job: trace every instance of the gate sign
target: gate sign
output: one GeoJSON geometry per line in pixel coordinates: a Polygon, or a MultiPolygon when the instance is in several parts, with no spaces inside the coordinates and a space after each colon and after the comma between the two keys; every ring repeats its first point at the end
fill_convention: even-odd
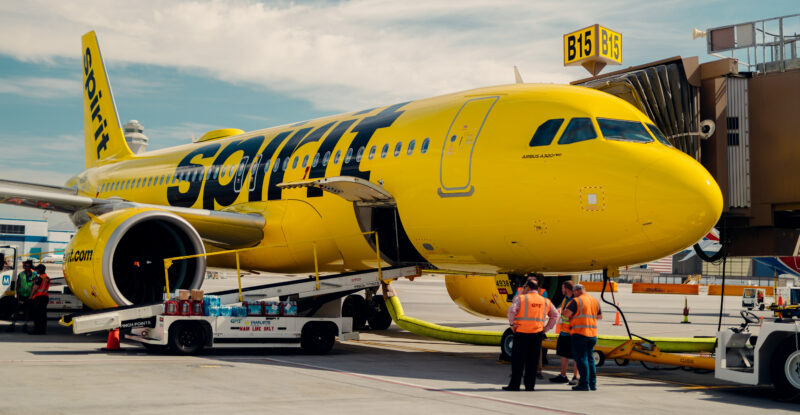
{"type": "Polygon", "coordinates": [[[606,64],[618,65],[622,63],[622,38],[621,34],[596,24],[580,30],[564,35],[564,66],[582,65],[593,75],[597,75],[606,64]]]}

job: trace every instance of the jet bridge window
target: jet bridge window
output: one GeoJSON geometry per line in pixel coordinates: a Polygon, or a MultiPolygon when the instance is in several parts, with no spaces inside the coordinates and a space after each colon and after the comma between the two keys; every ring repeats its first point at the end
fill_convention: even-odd
{"type": "Polygon", "coordinates": [[[658,141],[667,146],[672,147],[673,147],[671,143],[669,141],[663,134],[655,125],[651,124],[648,123],[647,126],[652,134],[653,134],[658,141]]]}
{"type": "Polygon", "coordinates": [[[644,143],[653,142],[652,138],[641,122],[620,120],[601,118],[596,118],[602,134],[605,139],[644,143]]]}
{"type": "Polygon", "coordinates": [[[590,118],[572,118],[570,121],[558,142],[558,145],[569,144],[594,139],[597,135],[590,118]]]}
{"type": "Polygon", "coordinates": [[[550,145],[556,134],[563,123],[564,119],[551,119],[546,121],[537,128],[528,146],[546,146],[550,145]]]}

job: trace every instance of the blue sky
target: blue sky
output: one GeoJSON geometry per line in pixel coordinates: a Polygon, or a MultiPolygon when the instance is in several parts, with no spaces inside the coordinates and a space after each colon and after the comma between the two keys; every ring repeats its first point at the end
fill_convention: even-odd
{"type": "MultiPolygon", "coordinates": [[[[621,0],[591,1],[393,1],[373,0],[288,2],[226,1],[61,1],[0,2],[0,162],[0,177],[59,185],[83,168],[83,136],[80,81],[80,35],[90,30],[96,30],[122,121],[139,119],[150,139],[150,150],[184,143],[212,128],[233,127],[249,130],[483,86],[513,82],[513,65],[517,65],[526,82],[564,83],[587,76],[582,67],[562,67],[562,35],[597,22],[623,34],[623,68],[673,56],[700,56],[701,62],[714,59],[706,55],[705,40],[692,41],[691,31],[800,12],[798,0],[752,1],[663,0],[658,2],[621,0]]],[[[43,217],[36,211],[3,208],[0,216],[43,217]]]]}

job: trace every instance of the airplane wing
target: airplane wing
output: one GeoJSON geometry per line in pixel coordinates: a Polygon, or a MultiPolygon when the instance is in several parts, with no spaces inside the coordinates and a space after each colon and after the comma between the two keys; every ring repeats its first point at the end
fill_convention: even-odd
{"type": "Polygon", "coordinates": [[[78,189],[5,180],[0,179],[0,203],[70,214],[78,227],[90,219],[88,213],[95,215],[128,208],[152,208],[171,212],[184,219],[193,225],[205,242],[222,247],[239,247],[255,245],[263,239],[263,231],[266,221],[262,215],[167,206],[136,203],[114,198],[110,199],[93,198],[76,194],[78,189]]]}

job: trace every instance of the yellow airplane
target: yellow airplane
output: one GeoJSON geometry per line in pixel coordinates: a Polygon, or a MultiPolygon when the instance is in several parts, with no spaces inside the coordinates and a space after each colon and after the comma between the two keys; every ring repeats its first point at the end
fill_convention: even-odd
{"type": "MultiPolygon", "coordinates": [[[[562,273],[606,269],[653,260],[674,253],[700,240],[719,219],[722,207],[721,189],[698,161],[675,149],[644,114],[612,95],[577,86],[518,84],[482,88],[249,132],[233,129],[214,130],[185,145],[133,155],[126,144],[95,34],[91,32],[82,37],[83,91],[86,170],[69,180],[63,188],[7,181],[0,182],[0,202],[70,213],[78,229],[65,254],[64,274],[71,289],[86,305],[95,309],[159,301],[165,288],[163,258],[243,247],[260,247],[240,254],[241,268],[294,273],[314,271],[314,242],[320,271],[343,272],[377,267],[375,236],[361,232],[378,231],[380,252],[384,264],[415,264],[467,273],[562,273]]],[[[200,288],[207,266],[236,266],[232,255],[178,261],[168,269],[171,289],[200,288]]],[[[495,293],[493,278],[474,285],[464,278],[450,281],[476,304],[495,293]]]]}

